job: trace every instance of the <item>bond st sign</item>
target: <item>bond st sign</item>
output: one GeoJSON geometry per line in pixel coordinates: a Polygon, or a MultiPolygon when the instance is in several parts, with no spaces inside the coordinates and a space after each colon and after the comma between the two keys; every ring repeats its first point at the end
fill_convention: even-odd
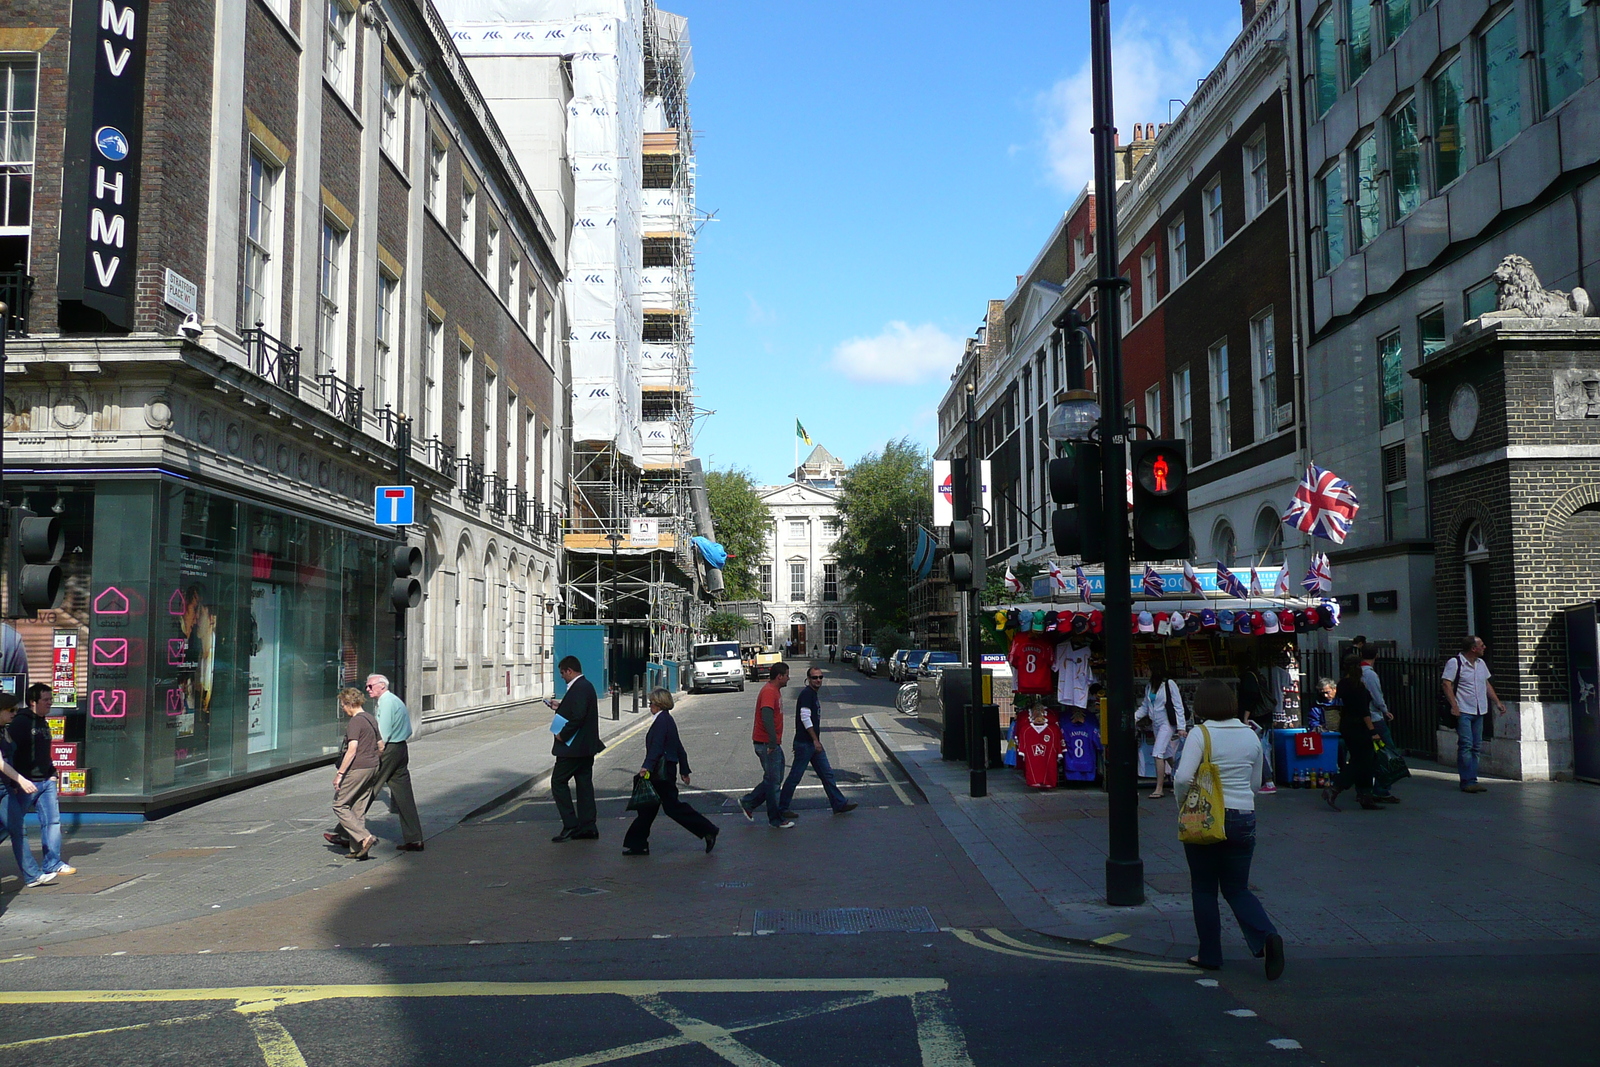
{"type": "Polygon", "coordinates": [[[97,326],[127,329],[133,325],[135,260],[138,213],[148,0],[80,0],[74,7],[62,227],[60,299],[69,306],[63,308],[64,326],[93,330],[97,326]]]}

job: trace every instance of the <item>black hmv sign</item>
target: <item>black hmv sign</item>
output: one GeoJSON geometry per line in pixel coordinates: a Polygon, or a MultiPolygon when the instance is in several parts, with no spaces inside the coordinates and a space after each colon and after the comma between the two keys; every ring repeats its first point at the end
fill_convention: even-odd
{"type": "Polygon", "coordinates": [[[64,330],[129,329],[133,325],[136,239],[137,234],[148,0],[79,0],[74,6],[62,226],[60,293],[64,330]]]}

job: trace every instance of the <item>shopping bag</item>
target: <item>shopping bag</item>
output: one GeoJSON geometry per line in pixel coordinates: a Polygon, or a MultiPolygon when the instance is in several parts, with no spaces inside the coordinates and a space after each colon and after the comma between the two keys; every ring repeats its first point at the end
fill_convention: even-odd
{"type": "Polygon", "coordinates": [[[633,777],[632,792],[626,810],[636,811],[660,804],[660,798],[650,778],[643,774],[637,774],[633,777]]]}
{"type": "Polygon", "coordinates": [[[1379,741],[1374,748],[1374,783],[1385,790],[1398,781],[1410,776],[1409,768],[1400,752],[1379,741]]]}
{"type": "Polygon", "coordinates": [[[1203,724],[1198,727],[1204,737],[1202,756],[1189,790],[1180,801],[1178,818],[1180,842],[1187,844],[1210,844],[1225,841],[1225,808],[1220,776],[1211,758],[1211,744],[1208,728],[1203,724]]]}
{"type": "Polygon", "coordinates": [[[1320,732],[1305,732],[1295,735],[1295,747],[1296,755],[1304,757],[1323,755],[1323,739],[1320,732]]]}

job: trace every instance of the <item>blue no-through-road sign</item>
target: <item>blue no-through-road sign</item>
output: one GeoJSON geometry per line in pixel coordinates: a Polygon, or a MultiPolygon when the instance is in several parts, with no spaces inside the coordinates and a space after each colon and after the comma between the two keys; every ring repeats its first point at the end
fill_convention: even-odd
{"type": "Polygon", "coordinates": [[[414,488],[410,486],[376,486],[374,490],[374,520],[376,524],[401,526],[413,524],[414,519],[414,488]]]}

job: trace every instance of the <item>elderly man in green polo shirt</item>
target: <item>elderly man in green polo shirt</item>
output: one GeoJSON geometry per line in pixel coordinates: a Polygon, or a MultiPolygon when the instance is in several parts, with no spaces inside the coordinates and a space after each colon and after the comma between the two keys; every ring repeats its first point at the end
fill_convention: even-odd
{"type": "MultiPolygon", "coordinates": [[[[403,840],[396,848],[401,851],[419,852],[424,850],[424,840],[410,779],[408,743],[412,730],[408,709],[401,699],[390,690],[388,677],[380,674],[370,674],[366,680],[365,687],[368,697],[375,701],[380,743],[380,763],[370,788],[374,797],[386,784],[389,788],[392,805],[401,822],[403,840]]],[[[337,831],[323,835],[331,844],[343,844],[342,836],[337,831]]]]}

